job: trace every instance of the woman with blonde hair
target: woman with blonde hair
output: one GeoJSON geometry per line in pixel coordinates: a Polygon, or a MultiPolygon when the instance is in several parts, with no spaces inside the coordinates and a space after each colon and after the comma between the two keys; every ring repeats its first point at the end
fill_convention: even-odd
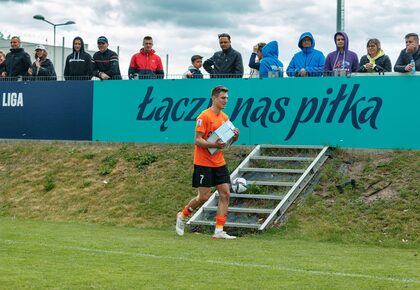
{"type": "Polygon", "coordinates": [[[40,44],[36,46],[35,51],[34,58],[35,56],[35,61],[29,71],[29,75],[34,77],[34,79],[41,80],[56,80],[56,73],[53,64],[50,59],[46,58],[48,54],[44,46],[40,44]]]}

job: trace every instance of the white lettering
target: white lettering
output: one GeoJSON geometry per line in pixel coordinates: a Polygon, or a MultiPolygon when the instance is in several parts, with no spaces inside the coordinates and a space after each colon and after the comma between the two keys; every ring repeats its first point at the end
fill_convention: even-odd
{"type": "Polygon", "coordinates": [[[16,93],[18,92],[11,92],[7,93],[3,93],[2,96],[2,106],[5,107],[22,107],[24,106],[23,99],[23,94],[22,92],[16,93]]]}

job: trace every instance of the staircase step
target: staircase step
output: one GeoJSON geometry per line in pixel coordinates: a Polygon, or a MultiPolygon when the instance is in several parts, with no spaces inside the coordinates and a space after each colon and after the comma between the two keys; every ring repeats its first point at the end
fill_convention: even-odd
{"type": "Polygon", "coordinates": [[[292,173],[301,174],[305,172],[305,170],[303,169],[284,169],[266,168],[256,168],[244,167],[239,169],[239,172],[261,172],[266,173],[264,172],[271,173],[292,173]]]}
{"type": "Polygon", "coordinates": [[[319,146],[303,145],[283,145],[265,144],[260,144],[260,148],[269,149],[275,148],[278,149],[305,149],[322,150],[323,148],[323,146],[319,146]]]}
{"type": "MultiPolygon", "coordinates": [[[[226,222],[225,227],[229,227],[246,228],[257,229],[261,226],[260,224],[256,224],[238,223],[226,222]]],[[[196,220],[188,224],[196,225],[200,225],[215,226],[215,221],[210,221],[196,220]]]]}
{"type": "Polygon", "coordinates": [[[247,180],[247,183],[250,184],[260,185],[271,186],[291,187],[296,183],[294,182],[285,182],[267,181],[249,180],[247,180]]]}
{"type": "MultiPolygon", "coordinates": [[[[251,208],[233,207],[229,207],[228,210],[228,212],[244,213],[249,213],[266,214],[270,214],[272,211],[272,209],[256,208],[251,208]]],[[[217,211],[218,206],[206,206],[208,207],[204,207],[203,210],[212,211],[217,211]]]]}
{"type": "MultiPolygon", "coordinates": [[[[271,195],[253,194],[241,194],[231,193],[230,196],[231,198],[235,198],[254,199],[258,199],[277,200],[282,200],[283,198],[283,196],[277,195],[271,195]]],[[[218,194],[217,195],[218,197],[218,194]]]]}
{"type": "Polygon", "coordinates": [[[305,157],[287,156],[253,156],[249,159],[256,160],[260,160],[279,161],[312,161],[315,159],[312,157],[305,157]]]}

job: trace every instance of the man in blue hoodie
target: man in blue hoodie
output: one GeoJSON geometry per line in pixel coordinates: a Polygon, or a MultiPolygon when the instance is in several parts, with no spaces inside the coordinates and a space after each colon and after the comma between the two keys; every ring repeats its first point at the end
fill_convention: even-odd
{"type": "Polygon", "coordinates": [[[283,64],[278,58],[278,45],[277,41],[271,41],[262,48],[262,59],[260,63],[260,69],[259,74],[260,78],[275,77],[283,77],[283,64]]]}
{"type": "Polygon", "coordinates": [[[346,75],[352,72],[357,72],[359,66],[359,62],[358,57],[356,53],[348,49],[349,45],[349,40],[347,34],[344,32],[337,32],[334,36],[336,46],[336,50],[328,54],[325,62],[324,71],[324,75],[330,76],[333,75],[346,75]]]}
{"type": "Polygon", "coordinates": [[[321,51],[314,49],[315,45],[315,40],[310,32],[304,32],[300,37],[298,43],[298,47],[302,50],[295,54],[292,59],[287,69],[287,75],[290,77],[318,76],[322,75],[323,70],[325,61],[325,57],[321,51]]]}

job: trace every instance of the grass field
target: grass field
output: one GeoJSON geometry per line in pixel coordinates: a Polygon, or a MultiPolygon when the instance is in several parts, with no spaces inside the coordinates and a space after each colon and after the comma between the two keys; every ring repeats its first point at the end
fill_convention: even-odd
{"type": "Polygon", "coordinates": [[[233,241],[213,240],[207,235],[187,233],[184,237],[177,237],[173,229],[157,229],[41,221],[31,221],[8,218],[0,218],[0,288],[5,289],[420,289],[420,262],[416,251],[412,249],[400,249],[361,245],[348,245],[337,243],[324,243],[289,239],[285,239],[276,232],[269,232],[263,235],[249,235],[233,241]]]}
{"type": "MultiPolygon", "coordinates": [[[[0,289],[420,289],[420,169],[420,151],[368,151],[354,152],[336,149],[322,169],[318,184],[314,185],[312,193],[294,203],[282,223],[259,235],[246,232],[238,232],[242,236],[234,241],[213,241],[210,237],[211,227],[200,233],[188,233],[183,237],[176,236],[174,229],[175,214],[195,193],[190,184],[192,165],[192,145],[180,145],[93,143],[25,142],[6,142],[0,142],[0,289]],[[355,186],[346,186],[339,192],[336,185],[346,184],[350,180],[355,180],[355,186]]],[[[225,154],[231,171],[235,168],[253,148],[232,146],[225,154]]]]}

